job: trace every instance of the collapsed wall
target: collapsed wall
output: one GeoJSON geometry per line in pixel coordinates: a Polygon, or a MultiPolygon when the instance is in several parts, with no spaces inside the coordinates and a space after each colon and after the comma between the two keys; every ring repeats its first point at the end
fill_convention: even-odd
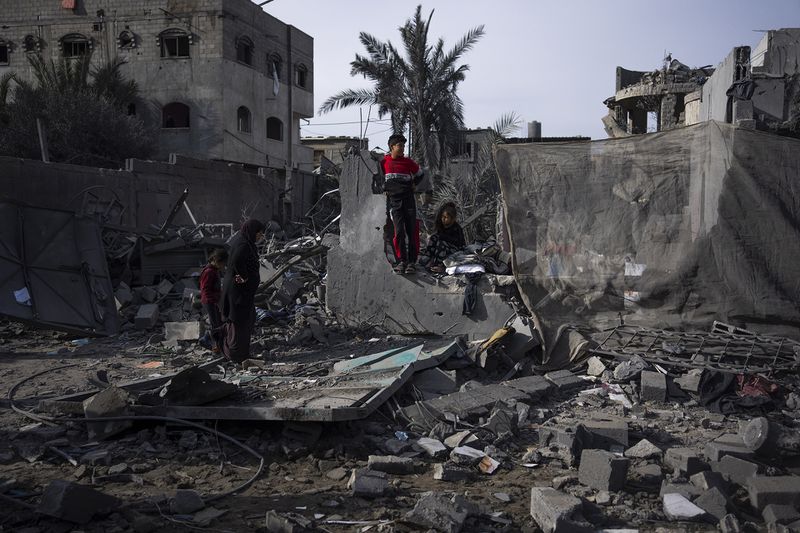
{"type": "Polygon", "coordinates": [[[657,134],[582,143],[499,145],[495,153],[511,243],[513,271],[526,305],[552,324],[578,321],[606,327],[624,320],[650,326],[706,327],[713,319],[746,324],[800,325],[800,218],[800,141],[712,121],[657,134]]]}

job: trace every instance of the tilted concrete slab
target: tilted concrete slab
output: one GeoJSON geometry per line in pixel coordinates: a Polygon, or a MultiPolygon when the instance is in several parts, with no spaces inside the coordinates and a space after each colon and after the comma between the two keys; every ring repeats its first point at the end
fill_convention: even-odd
{"type": "Polygon", "coordinates": [[[457,335],[466,334],[472,339],[488,337],[503,325],[515,312],[492,287],[487,275],[478,284],[479,295],[475,310],[470,316],[462,316],[463,295],[465,284],[461,277],[448,276],[438,279],[420,270],[414,275],[398,275],[393,272],[384,252],[383,226],[386,220],[386,196],[372,193],[371,186],[373,161],[365,151],[363,156],[355,155],[345,161],[340,182],[340,193],[342,204],[339,242],[328,251],[328,275],[326,304],[339,320],[348,324],[360,324],[367,323],[381,326],[391,333],[428,333],[457,335]]]}

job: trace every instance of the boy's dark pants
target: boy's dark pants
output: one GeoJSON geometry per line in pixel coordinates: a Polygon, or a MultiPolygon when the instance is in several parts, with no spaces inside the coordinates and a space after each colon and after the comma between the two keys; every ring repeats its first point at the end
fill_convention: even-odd
{"type": "Polygon", "coordinates": [[[415,263],[417,260],[417,251],[415,243],[416,219],[416,205],[413,193],[406,193],[406,194],[389,196],[388,201],[390,216],[393,223],[395,236],[400,253],[400,261],[403,263],[415,263]]]}
{"type": "Polygon", "coordinates": [[[224,336],[222,329],[223,321],[222,323],[221,314],[217,303],[211,304],[203,304],[203,307],[209,319],[211,330],[211,337],[213,342],[212,346],[215,346],[221,348],[224,336]]]}

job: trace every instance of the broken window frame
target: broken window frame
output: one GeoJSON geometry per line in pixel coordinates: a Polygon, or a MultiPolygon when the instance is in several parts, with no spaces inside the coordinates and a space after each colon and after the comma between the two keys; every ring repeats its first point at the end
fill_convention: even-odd
{"type": "Polygon", "coordinates": [[[131,31],[129,29],[125,29],[118,35],[117,40],[117,47],[122,50],[137,48],[136,35],[131,31]]]}
{"type": "Polygon", "coordinates": [[[255,47],[253,42],[248,36],[241,36],[236,39],[235,45],[236,51],[236,60],[240,63],[249,66],[253,66],[255,51],[255,47]]]}
{"type": "Polygon", "coordinates": [[[189,129],[191,126],[191,112],[189,106],[181,102],[171,102],[162,107],[162,116],[161,129],[189,129]],[[172,125],[167,125],[170,117],[172,118],[172,125]],[[175,120],[179,118],[183,118],[185,112],[185,120],[175,120]],[[176,115],[174,111],[180,111],[180,113],[176,115]]]}
{"type": "Polygon", "coordinates": [[[23,48],[26,53],[41,53],[43,46],[43,40],[35,35],[29,34],[23,38],[23,48]]]}
{"type": "Polygon", "coordinates": [[[267,139],[280,142],[283,142],[283,122],[277,117],[271,116],[266,119],[266,133],[267,139]]]}
{"type": "Polygon", "coordinates": [[[252,134],[252,115],[249,109],[245,106],[240,106],[237,110],[237,131],[241,133],[252,134]]]}
{"type": "Polygon", "coordinates": [[[192,35],[180,29],[169,29],[164,31],[158,36],[157,43],[160,49],[160,55],[161,59],[185,59],[191,57],[190,47],[193,43],[192,35]]]}

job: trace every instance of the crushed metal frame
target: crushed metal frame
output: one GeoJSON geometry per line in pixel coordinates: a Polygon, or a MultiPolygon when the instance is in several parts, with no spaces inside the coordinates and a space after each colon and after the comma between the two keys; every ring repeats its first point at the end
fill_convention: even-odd
{"type": "Polygon", "coordinates": [[[717,328],[710,332],[679,332],[628,325],[621,325],[610,330],[608,334],[595,348],[588,350],[589,355],[611,357],[625,361],[634,356],[639,356],[651,363],[688,368],[704,368],[726,372],[745,373],[763,373],[769,375],[775,372],[796,370],[800,364],[800,343],[787,338],[745,333],[724,332],[717,328]]]}

